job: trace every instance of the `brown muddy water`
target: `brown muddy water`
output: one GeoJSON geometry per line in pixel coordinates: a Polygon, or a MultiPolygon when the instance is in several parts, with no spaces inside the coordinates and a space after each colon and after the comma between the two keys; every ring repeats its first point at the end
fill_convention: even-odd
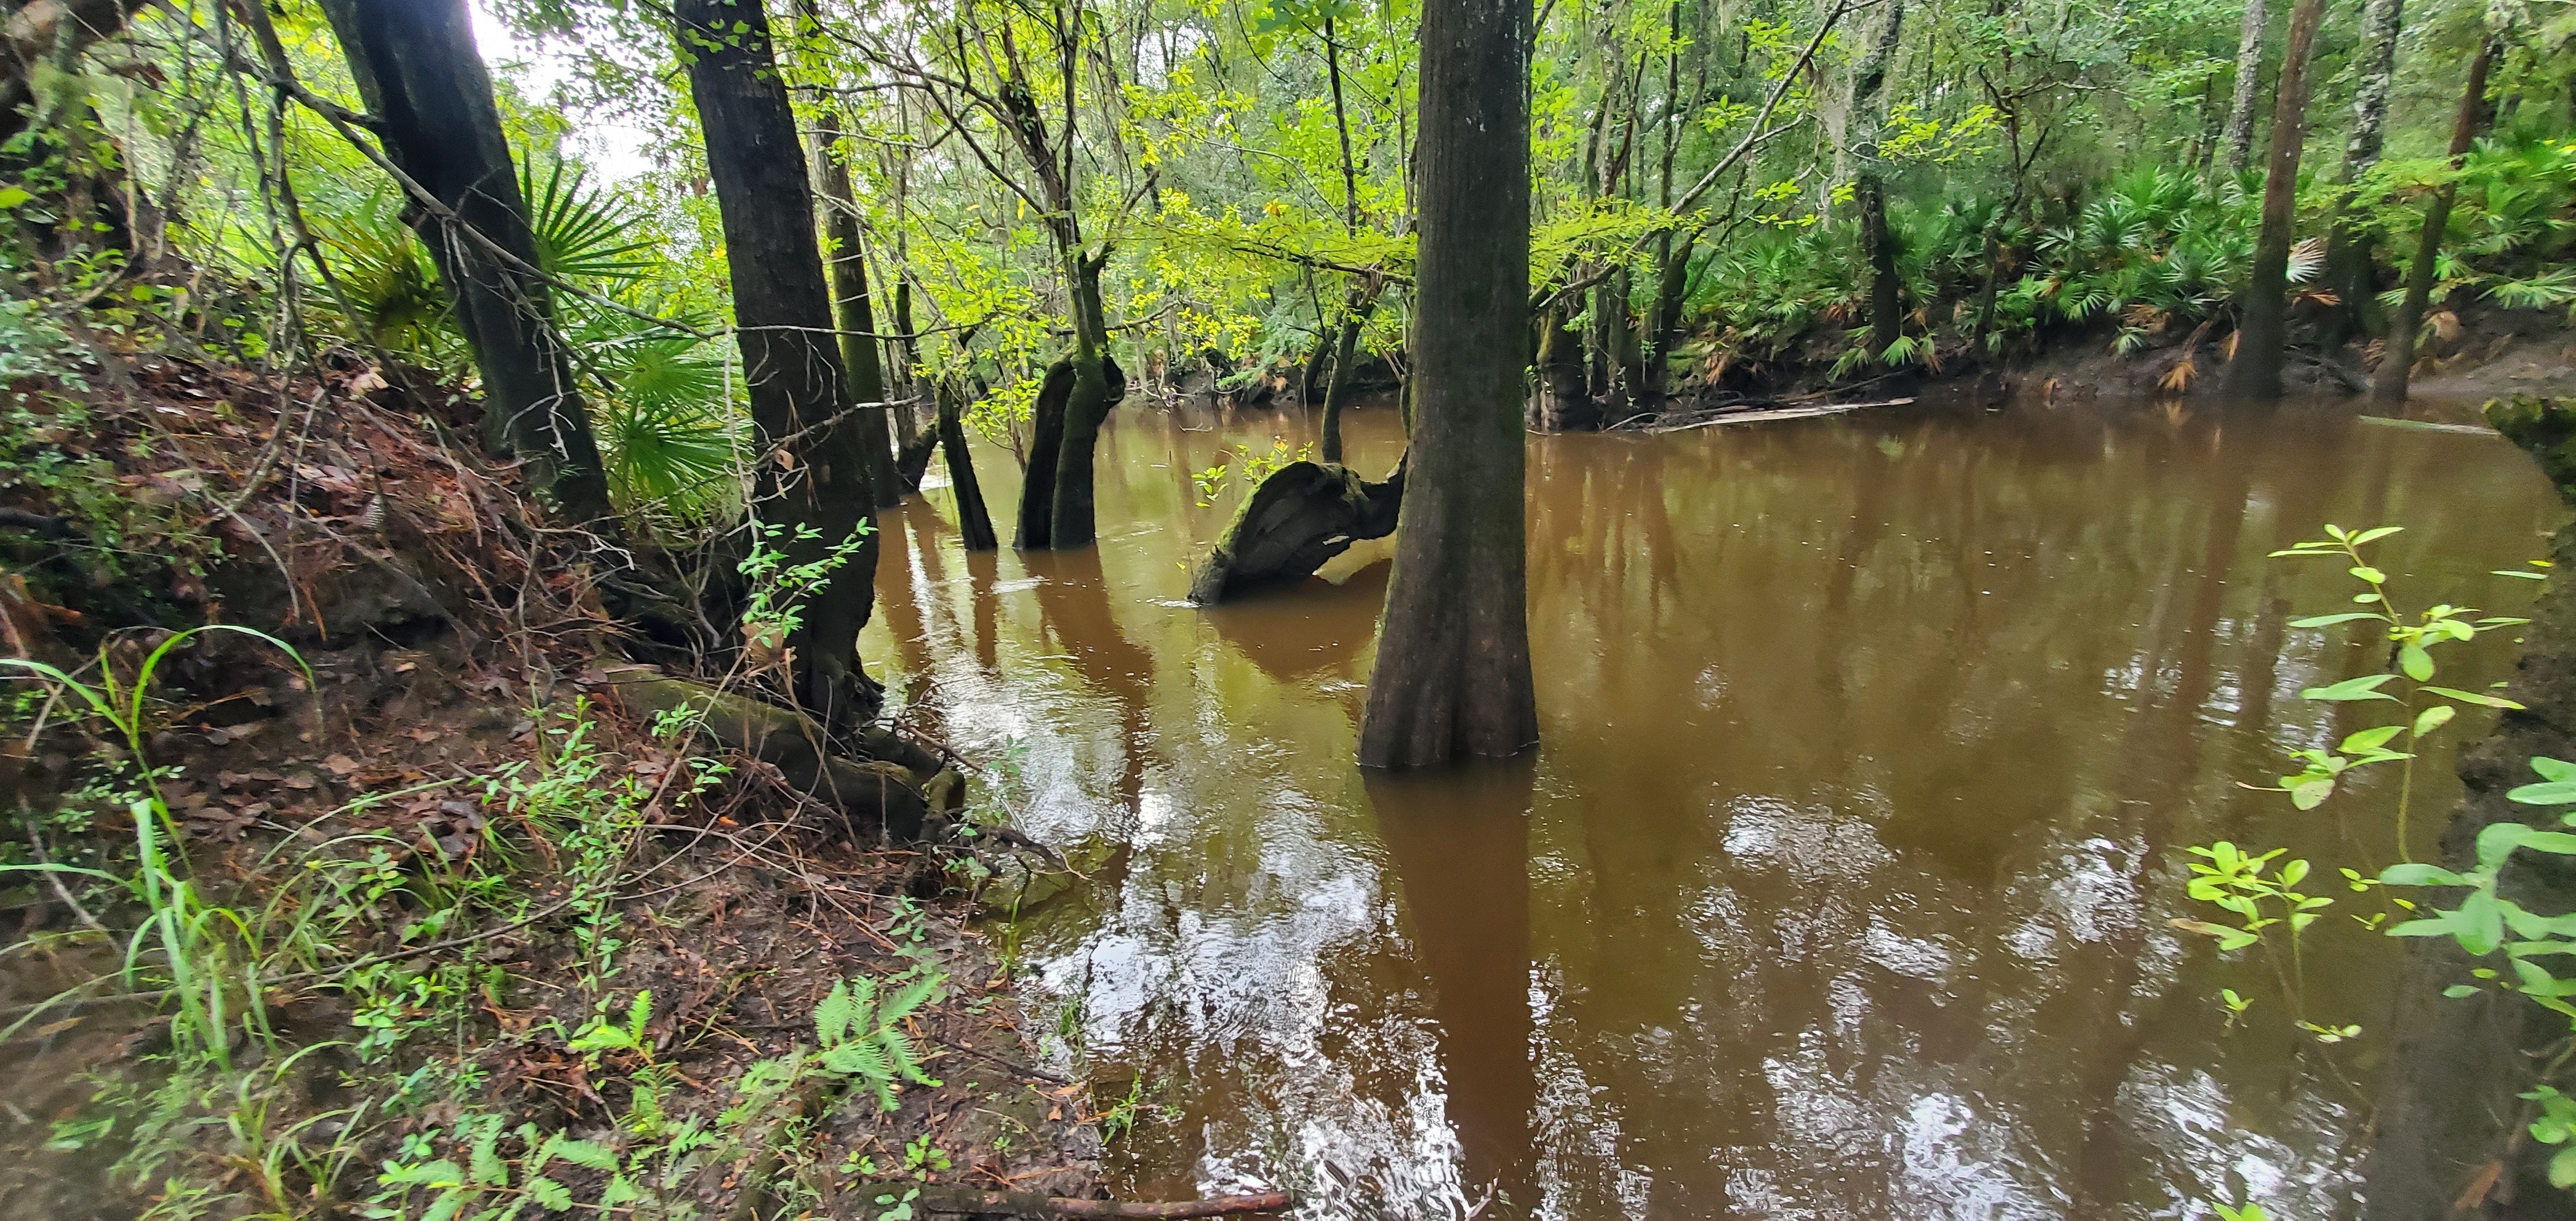
{"type": "MultiPolygon", "coordinates": [[[[1158,1199],[1282,1184],[1309,1195],[1305,1216],[1457,1217],[1498,1190],[1484,1217],[2009,1218],[2186,1217],[2247,1198],[2301,1221],[2341,1216],[2350,1204],[2393,973],[2389,941],[2337,915],[2310,932],[2298,999],[2259,954],[2222,962],[2207,939],[2181,933],[2185,846],[2225,837],[2371,873],[2393,858],[2393,776],[2362,784],[2309,815],[2239,782],[2272,783],[2284,747],[2326,744],[2387,714],[2300,701],[2299,689],[2377,668],[2357,631],[2286,626],[2349,605],[2341,565],[2264,558],[2327,523],[2406,525],[2379,553],[2402,599],[2520,611],[2538,586],[2487,574],[2537,556],[2562,516],[2527,459],[2493,436],[2358,423],[2344,407],[2241,416],[2211,409],[1903,410],[1665,435],[1531,438],[1530,623],[1545,742],[1525,761],[1429,776],[1366,775],[1351,762],[1385,580],[1385,544],[1337,562],[1314,586],[1210,611],[1181,599],[1239,490],[1201,508],[1190,477],[1235,445],[1311,439],[1304,417],[1129,408],[1102,442],[1096,553],[966,556],[944,489],[891,517],[870,664],[966,754],[1018,761],[1023,825],[1089,863],[1090,883],[1009,925],[1054,1062],[1145,1105],[1118,1148],[1121,1192],[1158,1199]],[[2365,1033],[2329,1049],[2291,1026],[2294,1012],[2365,1033]],[[2255,1002],[2232,1030],[2217,995],[2228,986],[2255,1002]]],[[[2447,752],[2420,772],[2411,840],[2425,852],[2457,793],[2447,752]]],[[[1402,446],[1391,411],[1353,417],[1354,465],[1383,472],[1402,446]]],[[[2446,674],[2478,687],[2509,671],[2509,631],[2457,652],[2446,674]]],[[[997,520],[1016,502],[1016,466],[989,448],[980,463],[997,520]]]]}

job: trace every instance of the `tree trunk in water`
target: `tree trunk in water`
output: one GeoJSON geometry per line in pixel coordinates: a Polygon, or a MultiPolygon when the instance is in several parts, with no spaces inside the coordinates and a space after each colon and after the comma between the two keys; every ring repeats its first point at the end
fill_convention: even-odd
{"type": "Polygon", "coordinates": [[[1545,431],[1590,430],[1600,424],[1587,390],[1583,351],[1580,337],[1567,325],[1564,306],[1548,310],[1541,318],[1536,362],[1540,395],[1536,426],[1545,431]]]}
{"type": "Polygon", "coordinates": [[[833,303],[817,242],[814,199],[787,94],[772,49],[769,23],[759,3],[733,0],[675,0],[674,13],[718,203],[758,455],[753,507],[764,524],[786,528],[774,544],[791,566],[822,561],[835,546],[862,532],[862,546],[824,588],[806,597],[800,628],[787,641],[794,654],[790,686],[800,704],[828,725],[843,726],[865,714],[873,693],[857,657],[857,636],[870,617],[878,544],[866,467],[838,346],[826,339],[834,329],[833,303]],[[794,437],[792,452],[773,452],[794,437]]]}
{"type": "Polygon", "coordinates": [[[980,489],[962,422],[961,389],[950,383],[942,383],[936,390],[938,409],[936,428],[958,510],[960,531],[966,551],[991,551],[998,548],[997,537],[980,489]]]}
{"type": "Polygon", "coordinates": [[[1108,256],[1105,251],[1097,256],[1076,254],[1075,303],[1076,351],[1072,357],[1075,379],[1065,407],[1062,439],[1058,459],[1050,546],[1060,550],[1090,547],[1095,540],[1094,457],[1100,428],[1126,393],[1124,372],[1106,353],[1105,320],[1099,292],[1099,277],[1108,256]]]}
{"type": "Polygon", "coordinates": [[[1890,0],[1887,18],[1879,38],[1857,69],[1854,90],[1854,121],[1859,137],[1852,142],[1858,161],[1854,198],[1859,207],[1864,258],[1871,270],[1870,313],[1872,356],[1880,359],[1901,334],[1901,308],[1893,248],[1886,219],[1885,164],[1878,147],[1885,116],[1885,81],[1902,35],[1904,0],[1890,0]]]}
{"type": "Polygon", "coordinates": [[[1526,325],[1530,205],[1526,38],[1531,8],[1515,0],[1427,0],[1421,15],[1419,231],[1414,367],[1416,400],[1397,552],[1359,743],[1363,767],[1410,767],[1516,754],[1537,742],[1538,731],[1526,616],[1525,440],[1518,414],[1526,325]]]}
{"type": "Polygon", "coordinates": [[[898,257],[895,268],[896,331],[902,336],[897,346],[897,369],[891,383],[901,401],[893,410],[899,444],[910,444],[919,430],[915,371],[919,365],[918,344],[913,319],[911,280],[898,257]]]}
{"type": "Polygon", "coordinates": [[[2353,127],[2335,183],[2344,189],[2338,194],[2336,219],[2330,232],[2325,281],[2339,296],[2337,341],[2369,331],[2378,322],[2370,237],[2352,227],[2346,214],[2354,199],[2353,185],[2381,156],[2395,57],[2402,24],[2402,0],[2370,0],[2364,12],[2353,127]]]}
{"type": "Polygon", "coordinates": [[[2269,401],[2280,397],[2287,319],[2287,266],[2292,244],[2297,176],[2306,129],[2308,55],[2322,14],[2323,0],[2296,0],[2292,9],[2277,94],[2260,228],[2248,287],[2242,306],[2236,350],[2228,368],[2226,387],[2230,395],[2244,400],[2269,401]]]}
{"type": "Polygon", "coordinates": [[[539,490],[571,521],[590,521],[610,514],[605,478],[590,423],[555,316],[550,287],[541,275],[518,176],[463,0],[420,0],[400,4],[331,0],[326,8],[363,99],[382,124],[380,134],[388,157],[456,219],[442,218],[411,200],[407,217],[431,250],[480,373],[485,399],[482,430],[484,445],[535,465],[539,490]]]}
{"type": "Polygon", "coordinates": [[[1301,367],[1300,384],[1298,390],[1300,404],[1316,403],[1322,389],[1326,362],[1331,358],[1337,336],[1337,328],[1325,327],[1320,331],[1315,345],[1301,367]]]}
{"type": "MultiPolygon", "coordinates": [[[[2372,388],[2373,401],[2388,408],[2402,406],[2406,400],[2418,333],[2436,278],[2436,262],[2456,194],[2456,185],[2447,181],[2434,192],[2408,273],[2405,295],[2391,323],[2372,388]]],[[[2451,168],[2457,169],[2485,123],[2488,113],[2484,96],[2493,61],[2502,49],[2501,38],[2490,33],[2483,41],[2470,66],[2449,149],[2451,168]]]]}
{"type": "Polygon", "coordinates": [[[1695,245],[1697,231],[1683,234],[1676,246],[1667,235],[1665,248],[1661,250],[1657,292],[1649,316],[1637,380],[1637,405],[1641,410],[1661,414],[1665,409],[1669,398],[1670,354],[1679,332],[1683,298],[1688,285],[1690,255],[1695,245]]]}
{"type": "Polygon", "coordinates": [[[1338,329],[1332,371],[1326,391],[1321,422],[1321,457],[1324,462],[1339,464],[1342,460],[1341,414],[1346,404],[1353,367],[1357,359],[1360,339],[1367,320],[1374,312],[1382,287],[1374,283],[1358,287],[1354,294],[1355,299],[1338,329]]]}
{"type": "Polygon", "coordinates": [[[900,505],[904,492],[895,476],[882,361],[874,324],[865,257],[851,176],[838,146],[843,134],[839,108],[827,105],[820,110],[813,139],[821,182],[826,235],[832,246],[828,267],[838,343],[850,400],[855,406],[855,433],[864,458],[866,477],[878,508],[900,505]]]}
{"type": "Polygon", "coordinates": [[[1024,478],[1013,547],[1025,550],[1042,550],[1051,548],[1056,479],[1064,429],[1065,406],[1073,392],[1076,376],[1071,359],[1059,359],[1048,368],[1032,410],[1031,440],[1024,478]]]}
{"type": "Polygon", "coordinates": [[[2253,122],[2267,17],[2265,0],[2246,0],[2235,66],[2232,101],[2222,139],[2226,149],[2226,165],[2231,177],[2242,174],[2250,163],[2253,122]]]}

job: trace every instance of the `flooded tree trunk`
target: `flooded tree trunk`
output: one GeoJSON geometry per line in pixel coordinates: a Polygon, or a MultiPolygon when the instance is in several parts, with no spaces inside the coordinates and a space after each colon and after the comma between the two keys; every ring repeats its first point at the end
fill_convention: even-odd
{"type": "MultiPolygon", "coordinates": [[[[2436,280],[2436,263],[2456,193],[2456,184],[2447,181],[2437,188],[2429,205],[2408,272],[2403,299],[2390,324],[2381,362],[2375,372],[2372,390],[2373,402],[2385,407],[2401,407],[2406,400],[2419,330],[2436,280]]],[[[2490,116],[2486,101],[2487,81],[2494,60],[2503,48],[2500,36],[2488,35],[2470,64],[2449,147],[2450,168],[2457,169],[2490,116]]]]}
{"type": "Polygon", "coordinates": [[[794,651],[790,686],[797,701],[828,725],[841,726],[865,714],[874,694],[857,658],[856,638],[870,616],[877,551],[872,495],[838,345],[827,340],[834,329],[833,304],[816,238],[815,209],[804,158],[763,8],[724,0],[676,0],[674,13],[719,207],[757,452],[764,455],[755,476],[754,508],[763,523],[787,527],[776,545],[790,564],[814,563],[863,530],[861,546],[825,588],[805,599],[802,624],[787,642],[794,651]]]}
{"type": "Polygon", "coordinates": [[[2227,171],[2231,177],[2242,173],[2249,166],[2255,108],[2267,21],[2266,0],[2246,0],[2235,63],[2232,100],[2222,138],[2226,151],[2227,171]]]}
{"type": "Polygon", "coordinates": [[[2354,183],[2380,159],[2402,20],[2402,0],[2369,0],[2363,16],[2353,125],[2336,179],[2338,187],[2337,214],[2328,239],[2326,283],[2338,296],[2336,341],[2369,332],[2379,324],[2371,239],[2367,230],[2353,226],[2349,212],[2355,197],[2354,183]]]}
{"type": "Polygon", "coordinates": [[[1539,397],[1536,426],[1546,431],[1587,430],[1598,427],[1599,419],[1587,390],[1582,340],[1567,324],[1564,306],[1548,309],[1541,317],[1536,360],[1539,397]]]}
{"type": "Polygon", "coordinates": [[[1383,483],[1368,483],[1345,466],[1300,461],[1288,464],[1263,481],[1249,496],[1207,560],[1194,576],[1189,597],[1198,604],[1210,606],[1252,589],[1304,580],[1359,540],[1382,538],[1396,530],[1405,476],[1402,465],[1383,483]]]}
{"type": "Polygon", "coordinates": [[[1359,341],[1369,317],[1374,313],[1383,285],[1372,277],[1369,282],[1355,288],[1351,305],[1338,329],[1332,371],[1325,395],[1321,424],[1321,457],[1327,463],[1342,462],[1341,416],[1349,394],[1349,386],[1359,353],[1359,341]]]}
{"type": "Polygon", "coordinates": [[[1411,767],[1519,753],[1538,739],[1526,613],[1525,437],[1517,412],[1527,331],[1530,193],[1526,89],[1529,6],[1509,0],[1428,0],[1421,16],[1419,224],[1414,370],[1416,398],[1397,552],[1359,743],[1359,762],[1369,767],[1411,767]]]}
{"type": "Polygon", "coordinates": [[[961,388],[943,381],[936,390],[938,411],[935,429],[958,508],[960,531],[967,551],[993,551],[999,544],[981,491],[962,422],[961,388]]]}
{"type": "Polygon", "coordinates": [[[1061,549],[1089,547],[1095,539],[1094,460],[1100,428],[1126,393],[1124,372],[1106,352],[1105,317],[1099,294],[1099,277],[1108,255],[1075,256],[1076,350],[1070,358],[1075,377],[1066,400],[1056,472],[1050,546],[1061,549]]]}
{"type": "Polygon", "coordinates": [[[2292,8],[2271,133],[2271,150],[2250,283],[2241,305],[2238,340],[2225,383],[2229,395],[2245,400],[2268,401],[2279,398],[2287,328],[2287,272],[2294,232],[2297,177],[2306,131],[2308,58],[2323,11],[2323,0],[2296,0],[2292,8]]]}
{"type": "Polygon", "coordinates": [[[1901,335],[1901,305],[1893,249],[1886,216],[1886,165],[1878,147],[1886,114],[1885,85],[1893,57],[1901,39],[1904,14],[1904,0],[1889,0],[1888,13],[1879,37],[1857,69],[1854,90],[1854,120],[1858,135],[1852,148],[1859,162],[1855,182],[1864,260],[1870,268],[1871,351],[1880,360],[1901,335]]]}
{"type": "Polygon", "coordinates": [[[812,144],[820,171],[826,235],[831,243],[828,268],[838,340],[850,400],[855,406],[855,436],[866,465],[866,478],[879,508],[900,505],[904,492],[895,475],[884,372],[874,322],[867,267],[850,172],[841,150],[842,120],[837,106],[824,106],[818,112],[812,144]]]}
{"type": "Polygon", "coordinates": [[[325,7],[363,99],[375,117],[388,159],[438,202],[436,211],[412,199],[405,214],[433,255],[482,379],[485,402],[482,431],[485,446],[535,464],[540,492],[571,521],[595,520],[610,515],[605,475],[564,340],[556,327],[551,287],[541,274],[515,165],[463,0],[391,4],[331,0],[325,7]]]}
{"type": "Polygon", "coordinates": [[[1070,359],[1059,359],[1048,368],[1032,410],[1030,447],[1022,486],[1014,548],[1026,550],[1042,550],[1051,548],[1056,475],[1059,464],[1065,406],[1074,389],[1075,371],[1070,359]]]}

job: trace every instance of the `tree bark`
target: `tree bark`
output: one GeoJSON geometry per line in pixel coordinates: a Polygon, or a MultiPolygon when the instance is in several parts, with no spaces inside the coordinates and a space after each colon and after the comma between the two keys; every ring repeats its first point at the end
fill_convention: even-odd
{"type": "MultiPolygon", "coordinates": [[[[2418,333],[2437,276],[2436,263],[2456,195],[2456,183],[2446,180],[2433,193],[2409,269],[2404,298],[2391,322],[2371,391],[2374,402],[2388,408],[2405,404],[2418,333]]],[[[2449,148],[2448,170],[2456,172],[2489,117],[2485,94],[2494,59],[2502,52],[2502,38],[2491,33],[2482,41],[2469,69],[2449,148]]]]}
{"type": "Polygon", "coordinates": [[[1580,337],[1567,324],[1564,306],[1548,309],[1540,320],[1536,361],[1539,398],[1536,426],[1544,431],[1588,430],[1599,427],[1599,419],[1587,390],[1583,349],[1580,337]]]}
{"type": "Polygon", "coordinates": [[[485,446],[532,463],[540,492],[570,521],[592,521],[610,515],[605,476],[545,278],[535,272],[537,254],[520,182],[463,0],[408,0],[398,3],[328,0],[325,7],[362,97],[379,122],[387,157],[454,217],[439,216],[414,201],[406,216],[433,254],[480,374],[485,401],[482,434],[485,446]]]}
{"type": "Polygon", "coordinates": [[[19,136],[34,117],[26,112],[36,101],[33,88],[36,64],[59,55],[76,58],[97,42],[121,34],[132,14],[146,6],[146,0],[70,0],[56,3],[11,3],[0,38],[0,145],[19,136]]]}
{"type": "Polygon", "coordinates": [[[828,585],[805,599],[801,624],[787,642],[793,651],[789,685],[796,699],[826,725],[843,726],[865,714],[874,693],[857,657],[856,638],[870,616],[878,544],[864,456],[834,330],[833,302],[818,246],[813,192],[764,10],[756,0],[675,0],[674,15],[719,206],[757,455],[753,508],[762,522],[786,528],[775,544],[792,566],[820,561],[833,547],[861,532],[862,547],[828,585]]]}
{"type": "Polygon", "coordinates": [[[1048,368],[1032,410],[1030,447],[1023,481],[1014,548],[1028,550],[1051,549],[1055,490],[1064,426],[1065,406],[1073,392],[1076,375],[1071,359],[1059,359],[1048,368]]]}
{"type": "Polygon", "coordinates": [[[1051,544],[1056,550],[1088,547],[1095,541],[1094,460],[1100,427],[1126,394],[1125,374],[1107,353],[1105,320],[1098,280],[1108,257],[1105,249],[1097,255],[1076,252],[1074,286],[1076,347],[1070,358],[1076,375],[1065,408],[1055,483],[1051,544]]]}
{"type": "Polygon", "coordinates": [[[2323,10],[2322,0],[2296,0],[2292,8],[2271,133],[2271,147],[2259,232],[2248,289],[2241,307],[2239,336],[2225,385],[2230,395],[2243,400],[2270,401],[2280,397],[2287,321],[2287,266],[2294,234],[2296,180],[2306,131],[2308,57],[2323,10]]]}
{"type": "Polygon", "coordinates": [[[2265,0],[2246,0],[2234,73],[2233,95],[2222,140],[2226,148],[2226,165],[2231,177],[2242,174],[2250,163],[2253,123],[2267,18],[2265,0]]]}
{"type": "Polygon", "coordinates": [[[1326,463],[1340,463],[1343,459],[1341,416],[1346,405],[1353,368],[1358,358],[1360,338],[1382,292],[1383,283],[1371,275],[1368,281],[1354,288],[1353,299],[1339,327],[1334,349],[1333,365],[1324,400],[1321,423],[1321,458],[1326,463]]]}
{"type": "Polygon", "coordinates": [[[826,235],[832,244],[828,267],[838,339],[850,401],[857,405],[853,424],[877,507],[899,506],[905,493],[895,475],[881,350],[875,332],[866,261],[851,175],[839,147],[844,127],[838,106],[821,107],[813,140],[821,182],[826,235]]]}
{"type": "Polygon", "coordinates": [[[2370,235],[2351,224],[2347,213],[2355,197],[2354,183],[2377,162],[2382,150],[2396,54],[2402,23],[2402,0],[2368,0],[2363,17],[2353,126],[2336,180],[2339,187],[2336,218],[2329,236],[2326,281],[2339,296],[2337,341],[2368,331],[2378,321],[2370,235]]]}
{"type": "Polygon", "coordinates": [[[962,423],[961,390],[952,383],[942,382],[936,390],[938,405],[936,428],[958,510],[960,532],[967,552],[997,550],[997,537],[982,495],[962,423]]]}
{"type": "Polygon", "coordinates": [[[1531,9],[1515,0],[1426,0],[1421,17],[1419,224],[1414,380],[1418,383],[1397,554],[1359,741],[1359,762],[1369,767],[1411,767],[1517,754],[1537,742],[1538,728],[1526,619],[1525,437],[1517,414],[1527,330],[1530,201],[1526,31],[1531,9]]]}
{"type": "Polygon", "coordinates": [[[1886,213],[1886,167],[1879,145],[1886,112],[1885,83],[1902,34],[1905,0],[1889,0],[1887,18],[1879,37],[1857,69],[1854,91],[1854,120],[1860,135],[1852,144],[1858,163],[1855,185],[1864,257],[1871,270],[1870,309],[1872,355],[1880,359],[1901,334],[1901,301],[1886,213]]]}

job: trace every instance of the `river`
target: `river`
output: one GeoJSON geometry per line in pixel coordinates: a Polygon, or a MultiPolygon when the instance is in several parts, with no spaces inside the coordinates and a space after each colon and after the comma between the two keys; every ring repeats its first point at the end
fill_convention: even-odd
{"type": "MultiPolygon", "coordinates": [[[[2352,1192],[2395,956],[2343,913],[2380,910],[2330,878],[2393,860],[2395,775],[2383,769],[2310,814],[2269,792],[2286,747],[2322,745],[2389,713],[2301,701],[2300,689],[2375,669],[2381,654],[2358,628],[2292,629],[2290,619],[2349,608],[2343,564],[2265,556],[2335,523],[2408,527],[2378,547],[2402,605],[2447,601],[2516,613],[2538,586],[2487,574],[2536,558],[2563,515],[2531,463],[2494,436],[2357,422],[2346,408],[1896,409],[1663,435],[1530,438],[1530,626],[1544,742],[1525,760],[1415,777],[1365,774],[1351,760],[1391,547],[1365,543],[1311,586],[1205,611],[1182,599],[1241,489],[1204,504],[1191,476],[1237,445],[1313,439],[1304,415],[1121,407],[1099,448],[1100,547],[1077,554],[964,554],[942,487],[887,516],[880,607],[862,648],[901,706],[967,756],[1015,769],[1009,800],[1024,828],[1086,864],[1089,884],[990,930],[1019,959],[1044,1052],[1094,1081],[1104,1107],[1135,1088],[1136,1123],[1111,1149],[1120,1193],[1162,1199],[1283,1184],[1307,1196],[1306,1216],[1483,1217],[2011,1218],[2192,1216],[2249,1197],[2301,1221],[2337,1216],[2352,1192]],[[2219,915],[2183,895],[2185,847],[2223,838],[2311,857],[2336,908],[2307,935],[2297,989],[2257,951],[2227,958],[2168,919],[2219,915]],[[2291,1025],[2297,1015],[2364,1032],[2332,1046],[2291,1025]],[[2231,1028],[2221,988],[2253,1000],[2231,1028]]],[[[2410,840],[2424,854],[2457,796],[2446,747],[2420,766],[2410,840]]],[[[2448,652],[2443,682],[2478,688],[2509,673],[2510,631],[2448,652]]],[[[1381,475],[1403,446],[1391,410],[1351,414],[1352,464],[1381,475]]],[[[1006,542],[1019,479],[1009,452],[979,445],[979,469],[1006,542]]]]}

